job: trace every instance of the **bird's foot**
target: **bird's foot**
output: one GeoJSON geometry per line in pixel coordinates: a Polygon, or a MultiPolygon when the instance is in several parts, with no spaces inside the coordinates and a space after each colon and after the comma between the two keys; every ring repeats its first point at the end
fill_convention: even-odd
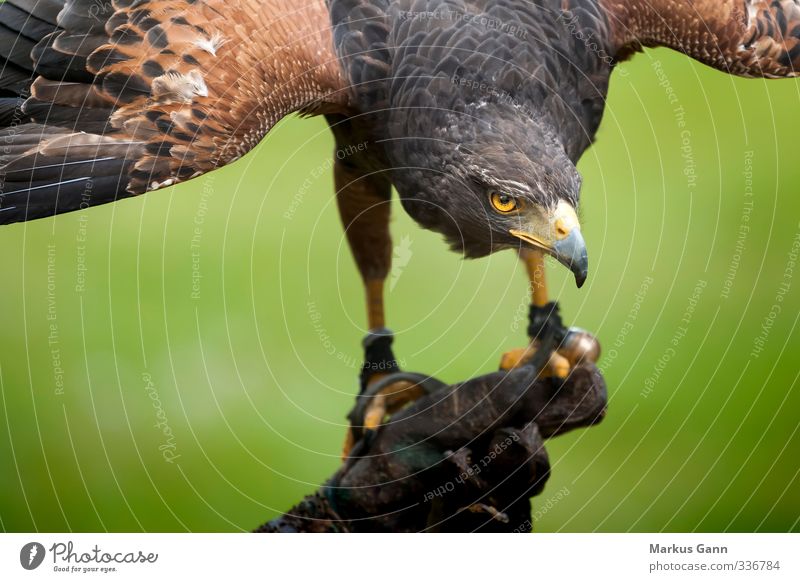
{"type": "MultiPolygon", "coordinates": [[[[530,363],[539,349],[536,343],[532,343],[524,348],[519,348],[511,350],[503,354],[501,358],[500,370],[509,371],[521,367],[530,363]]],[[[540,375],[545,378],[556,378],[562,380],[566,380],[573,365],[556,351],[552,351],[549,355],[540,375]]]]}
{"type": "Polygon", "coordinates": [[[545,343],[553,347],[545,357],[541,373],[542,377],[549,377],[562,381],[566,379],[574,367],[585,361],[597,362],[600,356],[600,344],[593,335],[579,328],[565,328],[561,321],[557,303],[549,303],[543,306],[531,305],[528,332],[532,342],[526,347],[509,351],[502,356],[500,370],[508,371],[529,364],[543,347],[545,343]]]}
{"type": "Polygon", "coordinates": [[[421,397],[445,386],[442,382],[422,374],[398,371],[381,377],[370,382],[365,391],[357,397],[356,404],[349,414],[350,426],[342,458],[359,456],[360,451],[367,449],[372,438],[379,427],[392,415],[421,397]]]}
{"type": "MultiPolygon", "coordinates": [[[[377,328],[369,331],[362,341],[364,352],[364,358],[359,377],[360,388],[359,396],[364,395],[370,386],[379,381],[386,376],[401,371],[394,356],[391,346],[393,342],[393,332],[387,328],[377,328]]],[[[376,426],[381,422],[385,413],[380,413],[381,406],[385,406],[385,396],[379,395],[375,399],[376,405],[368,415],[370,423],[376,426]]],[[[349,455],[357,439],[351,422],[351,426],[347,433],[342,453],[344,459],[349,455]]]]}

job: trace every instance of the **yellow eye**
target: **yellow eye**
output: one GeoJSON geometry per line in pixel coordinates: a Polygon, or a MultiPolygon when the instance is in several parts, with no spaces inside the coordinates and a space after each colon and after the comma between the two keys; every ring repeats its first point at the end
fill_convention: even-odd
{"type": "Polygon", "coordinates": [[[510,213],[517,209],[518,206],[515,198],[507,194],[492,192],[490,198],[493,207],[499,212],[504,213],[510,213]]]}

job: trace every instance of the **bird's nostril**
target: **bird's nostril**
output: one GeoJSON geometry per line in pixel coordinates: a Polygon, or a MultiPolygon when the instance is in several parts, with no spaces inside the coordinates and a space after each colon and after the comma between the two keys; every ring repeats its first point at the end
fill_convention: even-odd
{"type": "Polygon", "coordinates": [[[564,225],[562,221],[558,220],[555,226],[556,235],[560,239],[566,237],[570,232],[568,228],[564,225]]]}

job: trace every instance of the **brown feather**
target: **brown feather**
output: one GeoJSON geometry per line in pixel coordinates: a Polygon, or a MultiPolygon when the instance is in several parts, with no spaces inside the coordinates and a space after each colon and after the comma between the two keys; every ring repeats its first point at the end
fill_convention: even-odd
{"type": "Polygon", "coordinates": [[[599,0],[607,12],[614,34],[614,40],[621,56],[641,46],[669,46],[720,70],[747,77],[794,77],[800,72],[800,0],[599,0]]]}
{"type": "MultiPolygon", "coordinates": [[[[53,106],[60,127],[43,126],[41,139],[25,149],[25,160],[57,157],[80,166],[96,156],[119,156],[120,164],[105,164],[120,169],[123,188],[129,193],[140,193],[194,177],[237,159],[251,149],[279,119],[295,111],[343,111],[347,106],[346,84],[333,51],[329,14],[323,0],[312,0],[299,5],[289,0],[158,0],[138,2],[115,0],[116,12],[98,13],[106,22],[87,17],[85,2],[69,2],[58,17],[63,30],[45,40],[48,63],[67,63],[80,67],[66,83],[55,71],[34,81],[29,106],[53,106]],[[98,134],[80,132],[68,120],[81,121],[89,113],[98,134]]],[[[59,205],[58,211],[73,209],[71,205],[59,205]]],[[[50,211],[41,199],[41,212],[50,211]]]]}
{"type": "Polygon", "coordinates": [[[31,86],[31,93],[33,97],[40,101],[63,105],[67,105],[78,108],[95,108],[110,109],[114,103],[105,95],[100,92],[96,86],[82,83],[52,81],[39,76],[31,86]]]}

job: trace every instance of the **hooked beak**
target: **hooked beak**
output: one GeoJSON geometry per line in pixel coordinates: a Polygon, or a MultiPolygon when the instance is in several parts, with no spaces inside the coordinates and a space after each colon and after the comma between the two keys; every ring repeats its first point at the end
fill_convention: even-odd
{"type": "Polygon", "coordinates": [[[588,257],[585,242],[579,228],[575,228],[563,239],[556,241],[552,246],[551,254],[560,262],[571,270],[575,276],[576,284],[578,288],[582,287],[588,276],[588,257]]]}
{"type": "Polygon", "coordinates": [[[545,224],[532,224],[526,229],[511,229],[509,233],[535,248],[545,251],[572,271],[578,288],[582,287],[588,276],[588,256],[585,242],[580,230],[580,226],[574,209],[565,202],[561,201],[547,219],[545,224]]]}

